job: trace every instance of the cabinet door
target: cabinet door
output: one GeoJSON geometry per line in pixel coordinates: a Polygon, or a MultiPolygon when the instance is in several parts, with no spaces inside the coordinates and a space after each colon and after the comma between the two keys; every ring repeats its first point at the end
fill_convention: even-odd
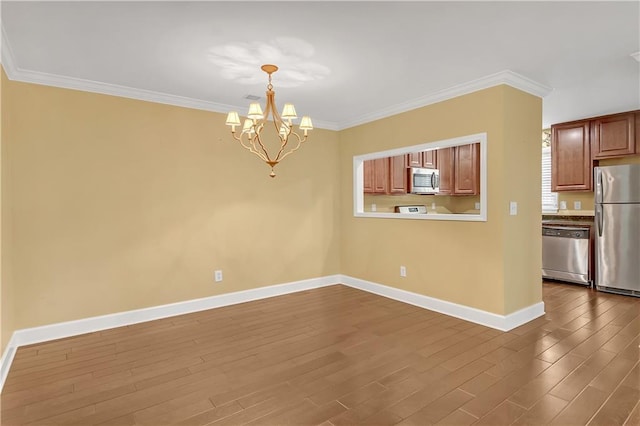
{"type": "Polygon", "coordinates": [[[426,151],[422,153],[423,155],[423,162],[422,167],[427,168],[436,169],[437,167],[437,150],[429,150],[431,151],[426,151]]]}
{"type": "Polygon", "coordinates": [[[389,193],[398,195],[407,193],[407,165],[406,161],[407,157],[406,155],[401,155],[399,156],[391,157],[389,165],[389,193]]]}
{"type": "Polygon", "coordinates": [[[384,194],[388,193],[389,175],[389,158],[389,157],[372,160],[374,161],[374,192],[384,194]]]}
{"type": "Polygon", "coordinates": [[[594,154],[594,159],[601,159],[627,155],[634,155],[636,151],[635,122],[635,113],[624,113],[603,117],[593,120],[592,125],[592,139],[594,154]]]}
{"type": "Polygon", "coordinates": [[[439,195],[449,195],[453,194],[454,184],[454,148],[442,148],[437,150],[437,161],[439,169],[440,183],[439,195]]]}
{"type": "Polygon", "coordinates": [[[552,191],[569,191],[592,190],[592,183],[590,145],[590,138],[589,134],[590,126],[588,121],[575,122],[553,125],[552,130],[551,152],[552,160],[552,191]]]}
{"type": "Polygon", "coordinates": [[[363,193],[374,193],[374,160],[367,160],[363,162],[363,193]]]}
{"type": "Polygon", "coordinates": [[[477,195],[479,192],[479,143],[464,145],[455,147],[454,156],[454,188],[453,193],[457,195],[477,195]]]}
{"type": "Polygon", "coordinates": [[[417,152],[413,153],[407,154],[407,161],[408,167],[422,167],[423,161],[423,153],[421,152],[417,152]]]}

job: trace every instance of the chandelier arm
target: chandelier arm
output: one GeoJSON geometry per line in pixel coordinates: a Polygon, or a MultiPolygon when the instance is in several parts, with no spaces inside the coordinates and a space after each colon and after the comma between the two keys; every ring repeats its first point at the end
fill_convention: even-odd
{"type": "MultiPolygon", "coordinates": [[[[280,134],[278,133],[281,143],[280,149],[277,154],[275,160],[276,161],[281,161],[288,153],[286,155],[282,156],[282,154],[288,144],[290,135],[293,134],[299,139],[299,137],[296,133],[292,131],[293,125],[285,124],[285,125],[288,130],[288,131],[285,137],[280,136],[280,134]]],[[[298,142],[298,146],[293,150],[297,150],[300,144],[300,142],[298,142]]],[[[288,151],[291,152],[293,151],[288,151]]]]}
{"type": "MultiPolygon", "coordinates": [[[[233,134],[234,138],[238,141],[239,141],[241,146],[246,149],[250,152],[256,155],[262,159],[263,161],[267,162],[268,160],[262,153],[255,149],[254,148],[253,144],[249,145],[246,145],[244,140],[242,136],[238,137],[233,134]]],[[[247,137],[247,143],[250,143],[251,139],[251,138],[247,137]]]]}
{"type": "MultiPolygon", "coordinates": [[[[269,115],[270,113],[272,118],[272,123],[274,127],[276,134],[280,135],[279,134],[283,121],[279,114],[275,104],[275,92],[269,88],[266,93],[267,100],[266,103],[264,117],[264,121],[268,121],[269,115]]],[[[279,136],[282,142],[282,137],[279,136]]]]}
{"type": "Polygon", "coordinates": [[[253,147],[253,152],[258,153],[261,151],[260,156],[264,161],[268,162],[272,161],[267,149],[261,140],[260,135],[264,127],[264,122],[262,122],[255,132],[255,136],[251,139],[251,143],[253,147]],[[257,140],[258,144],[255,144],[257,140]],[[259,144],[259,149],[258,147],[259,144]]]}
{"type": "Polygon", "coordinates": [[[292,132],[293,125],[284,122],[281,117],[275,105],[275,93],[270,89],[267,93],[267,103],[266,110],[271,112],[272,116],[272,120],[276,134],[277,134],[281,142],[280,148],[278,152],[273,161],[278,162],[282,160],[285,156],[281,156],[286,147],[288,143],[288,138],[292,132]],[[280,131],[283,125],[288,129],[286,136],[281,136],[280,131]]]}
{"type": "Polygon", "coordinates": [[[305,141],[307,140],[307,136],[302,137],[302,138],[295,132],[291,131],[290,134],[293,134],[296,138],[297,142],[296,146],[283,154],[278,160],[281,161],[289,155],[298,150],[305,141]]]}

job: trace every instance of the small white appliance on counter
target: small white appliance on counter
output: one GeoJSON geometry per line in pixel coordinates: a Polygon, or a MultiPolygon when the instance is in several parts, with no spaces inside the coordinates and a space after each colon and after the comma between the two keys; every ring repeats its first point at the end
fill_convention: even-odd
{"type": "Polygon", "coordinates": [[[422,205],[406,205],[402,206],[395,206],[394,212],[398,213],[417,214],[426,214],[427,210],[426,206],[422,205]]]}
{"type": "Polygon", "coordinates": [[[439,191],[439,183],[440,185],[439,172],[437,169],[418,168],[410,168],[408,177],[409,187],[409,192],[412,194],[437,194],[439,191]]]}

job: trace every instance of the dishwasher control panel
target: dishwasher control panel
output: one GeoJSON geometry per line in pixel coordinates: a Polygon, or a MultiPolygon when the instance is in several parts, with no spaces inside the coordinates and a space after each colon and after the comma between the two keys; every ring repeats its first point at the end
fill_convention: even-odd
{"type": "Polygon", "coordinates": [[[564,227],[546,226],[543,225],[542,230],[542,236],[550,236],[564,238],[589,239],[589,228],[564,227]]]}

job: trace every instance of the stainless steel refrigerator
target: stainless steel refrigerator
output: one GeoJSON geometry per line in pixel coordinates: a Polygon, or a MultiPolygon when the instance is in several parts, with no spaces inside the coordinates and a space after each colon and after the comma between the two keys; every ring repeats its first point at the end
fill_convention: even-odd
{"type": "Polygon", "coordinates": [[[597,167],[594,172],[594,178],[596,187],[595,194],[595,285],[600,290],[631,295],[640,296],[640,164],[632,165],[610,166],[597,167]]]}

